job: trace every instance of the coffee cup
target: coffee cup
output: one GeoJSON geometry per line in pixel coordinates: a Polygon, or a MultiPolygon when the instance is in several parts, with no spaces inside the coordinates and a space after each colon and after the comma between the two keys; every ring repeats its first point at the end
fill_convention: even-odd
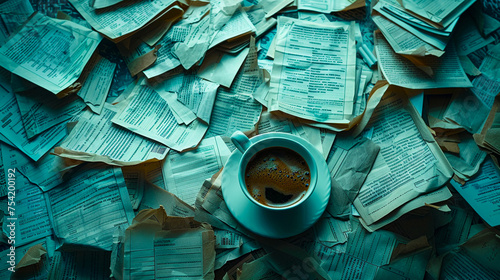
{"type": "Polygon", "coordinates": [[[241,190],[249,200],[259,207],[271,211],[280,211],[289,210],[297,207],[309,199],[317,185],[317,165],[313,155],[304,144],[306,140],[291,134],[273,132],[271,137],[267,137],[254,142],[241,132],[237,131],[231,137],[231,141],[242,154],[237,165],[238,181],[241,190]]]}

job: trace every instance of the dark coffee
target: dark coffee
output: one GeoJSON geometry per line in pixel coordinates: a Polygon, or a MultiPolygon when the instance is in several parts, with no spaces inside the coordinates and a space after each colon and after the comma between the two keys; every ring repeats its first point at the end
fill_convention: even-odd
{"type": "Polygon", "coordinates": [[[291,149],[280,147],[270,147],[256,153],[250,160],[246,167],[245,174],[245,181],[247,189],[250,194],[255,200],[264,205],[274,207],[284,207],[292,204],[300,200],[308,190],[310,182],[310,170],[305,160],[297,153],[291,149]]]}

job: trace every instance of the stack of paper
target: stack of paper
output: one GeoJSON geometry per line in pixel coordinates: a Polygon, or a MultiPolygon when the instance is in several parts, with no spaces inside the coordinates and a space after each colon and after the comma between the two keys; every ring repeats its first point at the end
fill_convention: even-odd
{"type": "Polygon", "coordinates": [[[113,41],[118,42],[130,36],[134,33],[158,20],[163,20],[176,12],[179,7],[174,5],[178,2],[172,0],[150,1],[140,1],[136,0],[128,1],[113,1],[118,4],[107,7],[100,4],[104,1],[96,1],[92,7],[87,1],[79,0],[70,0],[71,3],[93,28],[113,41]]]}
{"type": "Polygon", "coordinates": [[[82,85],[77,80],[100,42],[102,38],[98,33],[82,26],[68,21],[57,20],[35,12],[21,29],[11,36],[7,42],[0,49],[0,63],[6,69],[55,94],[62,96],[79,89],[82,85]]]}
{"type": "Polygon", "coordinates": [[[450,36],[456,25],[461,14],[475,2],[475,0],[451,1],[441,1],[437,2],[429,1],[410,1],[398,2],[394,0],[379,1],[374,8],[380,14],[373,17],[375,22],[396,52],[402,54],[423,56],[428,55],[441,56],[450,40],[450,36]]]}
{"type": "Polygon", "coordinates": [[[269,102],[268,107],[272,111],[279,111],[305,119],[323,123],[346,124],[353,118],[353,111],[355,91],[355,82],[354,78],[355,68],[354,25],[342,24],[319,24],[287,18],[279,18],[273,69],[271,75],[271,89],[268,98],[269,102]]]}
{"type": "MultiPolygon", "coordinates": [[[[189,7],[183,18],[173,24],[176,18],[171,18],[168,26],[161,29],[164,33],[154,41],[149,40],[138,34],[120,44],[123,53],[127,58],[129,68],[133,76],[142,71],[150,79],[170,71],[181,65],[186,69],[190,69],[204,58],[208,50],[216,48],[226,53],[238,53],[247,46],[251,35],[257,31],[245,10],[240,7],[238,2],[215,1],[204,5],[189,7]]],[[[260,33],[272,26],[271,22],[260,29],[260,33]]],[[[253,19],[256,23],[263,20],[263,14],[253,19]]]]}
{"type": "Polygon", "coordinates": [[[500,167],[500,13],[494,13],[497,2],[465,0],[385,0],[374,3],[372,12],[362,0],[222,0],[202,1],[166,0],[62,0],[54,1],[0,0],[0,218],[1,229],[0,279],[268,279],[499,279],[498,233],[492,227],[499,226],[500,167]],[[259,237],[231,214],[231,198],[221,191],[239,185],[222,186],[226,163],[236,149],[229,137],[236,131],[242,131],[249,137],[274,132],[293,134],[311,143],[327,163],[331,178],[330,199],[318,222],[302,233],[284,240],[259,237]]]}

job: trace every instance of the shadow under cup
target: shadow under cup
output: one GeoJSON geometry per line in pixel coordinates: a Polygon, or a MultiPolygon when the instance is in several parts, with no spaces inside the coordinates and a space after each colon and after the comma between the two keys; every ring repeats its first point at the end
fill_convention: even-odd
{"type": "Polygon", "coordinates": [[[312,155],[303,145],[291,139],[277,136],[279,137],[269,138],[261,140],[251,145],[244,153],[241,158],[238,173],[239,184],[247,198],[258,206],[270,210],[285,210],[297,207],[299,205],[308,199],[316,187],[317,177],[317,167],[312,155]],[[279,206],[268,206],[256,200],[248,191],[245,179],[246,168],[248,164],[256,154],[265,149],[271,149],[274,148],[287,148],[299,154],[309,167],[310,179],[309,185],[305,194],[303,195],[299,199],[290,201],[279,206]]]}

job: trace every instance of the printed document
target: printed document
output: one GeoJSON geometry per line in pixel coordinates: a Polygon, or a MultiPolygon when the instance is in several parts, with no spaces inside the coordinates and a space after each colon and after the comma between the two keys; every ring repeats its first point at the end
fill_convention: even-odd
{"type": "Polygon", "coordinates": [[[57,94],[73,85],[77,80],[102,38],[98,33],[80,25],[69,21],[54,19],[36,12],[29,21],[0,48],[0,64],[8,70],[53,93],[57,94]]]}
{"type": "Polygon", "coordinates": [[[156,209],[161,206],[166,208],[164,209],[167,215],[171,216],[182,217],[193,217],[195,214],[193,208],[173,194],[166,191],[162,188],[148,182],[144,183],[144,195],[140,204],[139,210],[150,209],[156,209]]]}
{"type": "Polygon", "coordinates": [[[160,93],[160,96],[166,100],[168,105],[174,116],[175,117],[178,124],[183,124],[188,125],[196,119],[197,119],[197,117],[193,112],[193,111],[178,100],[177,93],[172,93],[168,92],[170,93],[160,93]]]}
{"type": "Polygon", "coordinates": [[[200,77],[212,82],[229,88],[238,72],[245,60],[249,52],[249,48],[246,48],[236,54],[227,53],[224,51],[215,49],[212,51],[208,52],[197,74],[200,77]]]}
{"type": "Polygon", "coordinates": [[[378,12],[391,21],[420,39],[442,51],[444,51],[450,39],[451,32],[455,24],[450,25],[447,29],[443,30],[436,29],[435,27],[424,21],[403,10],[399,3],[395,0],[386,0],[384,1],[380,1],[374,6],[374,10],[378,12]]]}
{"type": "Polygon", "coordinates": [[[222,229],[230,231],[234,231],[234,229],[224,222],[220,220],[211,213],[202,207],[204,202],[205,198],[212,187],[214,180],[218,179],[213,177],[220,175],[221,172],[219,172],[218,175],[216,174],[209,179],[206,179],[203,183],[197,196],[195,203],[195,212],[194,216],[195,220],[200,221],[205,221],[211,225],[219,229],[222,229]]]}
{"type": "Polygon", "coordinates": [[[375,49],[380,69],[384,76],[390,84],[412,89],[450,88],[463,87],[473,87],[461,66],[459,59],[452,43],[447,48],[445,54],[440,57],[427,56],[421,59],[432,69],[434,73],[432,77],[428,75],[403,56],[396,54],[381,32],[376,32],[374,36],[375,44],[375,49]]]}
{"type": "Polygon", "coordinates": [[[405,0],[403,3],[403,7],[408,10],[424,18],[429,20],[442,28],[446,28],[448,26],[454,21],[469,7],[476,1],[474,0],[446,0],[442,1],[424,0],[405,0]]]}
{"type": "Polygon", "coordinates": [[[129,196],[133,209],[136,210],[138,209],[140,205],[144,195],[145,175],[145,170],[144,165],[139,164],[134,166],[125,166],[121,167],[122,172],[129,196]]]}
{"type": "Polygon", "coordinates": [[[205,137],[222,136],[230,136],[237,130],[243,131],[252,130],[259,119],[262,109],[262,105],[255,100],[252,96],[235,92],[234,93],[220,87],[215,102],[209,128],[205,137]]]}
{"type": "Polygon", "coordinates": [[[205,17],[192,26],[184,38],[174,45],[171,52],[177,57],[185,69],[189,69],[202,58],[207,50],[229,39],[235,38],[255,32],[255,28],[248,18],[245,11],[238,7],[240,2],[212,1],[209,15],[205,17]]]}
{"type": "Polygon", "coordinates": [[[229,20],[225,24],[216,34],[212,40],[210,44],[209,49],[229,39],[236,38],[241,36],[248,35],[253,32],[255,33],[256,29],[255,28],[248,17],[246,12],[242,9],[237,9],[229,20]]]}
{"type": "Polygon", "coordinates": [[[175,75],[160,83],[153,85],[153,87],[158,93],[166,95],[168,92],[176,94],[179,101],[188,108],[201,120],[208,124],[209,124],[212,111],[214,104],[217,91],[219,85],[196,76],[196,73],[182,71],[182,73],[175,75]]]}
{"type": "Polygon", "coordinates": [[[157,232],[154,241],[154,255],[155,263],[154,270],[156,279],[163,279],[187,277],[194,279],[213,279],[213,267],[211,262],[215,255],[215,237],[213,231],[208,231],[196,229],[186,230],[180,232],[175,230],[171,232],[167,231],[163,231],[157,232]]]}
{"type": "Polygon", "coordinates": [[[280,17],[278,21],[278,32],[276,36],[276,45],[275,56],[271,78],[270,100],[268,108],[272,111],[280,111],[301,118],[323,123],[348,123],[353,116],[355,89],[356,54],[354,34],[354,24],[340,23],[332,23],[324,24],[298,20],[286,17],[280,17]]]}
{"type": "Polygon", "coordinates": [[[110,252],[113,242],[113,235],[117,227],[121,225],[127,226],[132,223],[134,215],[121,169],[104,165],[86,164],[73,172],[69,180],[45,193],[47,203],[49,207],[49,216],[56,236],[63,239],[65,243],[94,246],[110,252]]]}
{"type": "Polygon", "coordinates": [[[395,52],[399,54],[412,55],[421,56],[432,55],[439,57],[445,52],[429,44],[417,36],[409,32],[395,23],[391,21],[383,16],[379,15],[373,15],[372,18],[383,34],[395,52]]]}
{"type": "Polygon", "coordinates": [[[124,1],[114,6],[102,9],[97,9],[89,5],[89,1],[85,0],[68,0],[76,9],[90,24],[94,29],[111,39],[117,41],[123,40],[125,36],[141,28],[164,13],[168,7],[175,3],[175,0],[141,1],[143,0],[131,0],[124,1]]]}
{"type": "Polygon", "coordinates": [[[158,93],[150,87],[137,84],[128,98],[126,107],[113,118],[112,122],[145,137],[156,141],[168,147],[177,151],[182,151],[197,146],[209,126],[196,119],[188,125],[178,124],[174,115],[169,107],[168,102],[158,93]]]}
{"type": "Polygon", "coordinates": [[[78,122],[71,132],[58,147],[54,148],[54,153],[62,157],[81,161],[104,162],[108,164],[121,166],[126,165],[133,165],[147,161],[161,160],[167,155],[169,148],[126,129],[113,124],[111,120],[116,116],[119,109],[120,103],[115,106],[106,103],[101,114],[97,115],[88,110],[82,113],[78,122]]]}
{"type": "Polygon", "coordinates": [[[453,176],[453,171],[441,150],[418,113],[402,92],[386,98],[381,101],[371,121],[374,129],[371,140],[380,146],[380,151],[371,170],[361,188],[359,194],[354,202],[354,205],[364,221],[369,225],[381,219],[395,209],[420,195],[436,190],[447,182],[453,176]]]}
{"type": "Polygon", "coordinates": [[[360,219],[360,222],[367,231],[373,232],[395,221],[404,215],[418,208],[420,208],[428,204],[433,204],[445,201],[452,198],[452,194],[447,186],[444,186],[434,191],[421,195],[416,198],[411,200],[390,213],[382,219],[369,225],[362,219],[360,219]]]}
{"type": "MultiPolygon", "coordinates": [[[[235,248],[217,250],[214,269],[218,269],[225,265],[229,261],[234,260],[247,254],[252,253],[247,257],[252,257],[253,254],[261,248],[261,245],[254,239],[239,234],[232,231],[222,230],[214,230],[217,238],[221,237],[221,243],[225,243],[227,245],[222,245],[222,248],[226,247],[233,247],[235,248]],[[238,242],[239,239],[239,244],[235,244],[232,242],[238,242]]],[[[216,249],[219,249],[218,245],[216,242],[216,249]]]]}
{"type": "Polygon", "coordinates": [[[190,205],[194,206],[197,195],[205,179],[209,178],[223,167],[231,153],[221,138],[217,136],[211,138],[207,138],[201,141],[199,145],[195,150],[179,153],[172,151],[169,153],[163,164],[163,171],[165,182],[165,189],[178,197],[190,205]]]}
{"type": "Polygon", "coordinates": [[[313,252],[321,261],[321,267],[327,271],[331,279],[375,279],[378,268],[384,265],[389,264],[391,256],[398,243],[397,235],[388,231],[379,231],[372,233],[367,232],[356,222],[351,222],[352,230],[348,235],[346,244],[338,245],[331,248],[318,243],[313,247],[313,252]]]}
{"type": "Polygon", "coordinates": [[[348,234],[352,231],[351,223],[348,219],[346,221],[334,218],[327,214],[325,214],[319,219],[317,223],[313,225],[316,240],[325,246],[332,247],[336,245],[341,244],[347,242],[348,238],[348,234]]]}
{"type": "Polygon", "coordinates": [[[134,224],[126,230],[124,239],[123,263],[123,279],[152,278],[159,279],[178,278],[201,279],[214,279],[215,243],[214,232],[209,224],[204,224],[194,221],[192,217],[186,218],[167,216],[164,209],[160,207],[159,209],[143,210],[134,218],[134,224]]]}
{"type": "Polygon", "coordinates": [[[254,93],[266,85],[263,72],[258,65],[258,61],[257,52],[253,37],[250,40],[250,49],[244,64],[237,75],[230,88],[219,87],[213,109],[209,128],[205,137],[222,136],[231,136],[236,130],[245,131],[252,130],[258,121],[262,110],[262,106],[253,96],[254,93]]]}
{"type": "Polygon", "coordinates": [[[113,80],[116,64],[111,62],[97,54],[89,60],[89,65],[93,66],[89,73],[85,73],[81,75],[87,74],[86,80],[77,94],[82,98],[92,111],[98,114],[102,112],[104,105],[106,99],[113,80]]]}
{"type": "Polygon", "coordinates": [[[59,124],[43,132],[34,138],[28,139],[22,120],[22,116],[16,101],[16,97],[11,88],[10,85],[0,80],[0,103],[0,136],[7,138],[7,143],[17,147],[19,149],[33,160],[37,161],[53,147],[57,143],[66,136],[66,124],[64,123],[59,124]]]}
{"type": "Polygon", "coordinates": [[[80,113],[86,106],[84,102],[75,94],[70,95],[60,99],[49,92],[42,90],[31,90],[29,91],[15,94],[16,98],[22,117],[24,128],[29,139],[58,124],[68,120],[80,113]]]}
{"type": "Polygon", "coordinates": [[[213,215],[216,219],[231,227],[231,228],[248,236],[253,234],[240,224],[238,222],[230,212],[223,198],[221,190],[217,189],[211,188],[205,197],[201,207],[209,213],[213,215]]]}
{"type": "Polygon", "coordinates": [[[459,247],[450,251],[444,257],[441,265],[440,276],[444,279],[454,279],[464,278],[481,280],[498,279],[500,278],[500,273],[498,270],[498,264],[500,261],[498,250],[499,242],[498,237],[492,229],[486,229],[475,235],[459,247]]]}
{"type": "Polygon", "coordinates": [[[476,25],[475,20],[470,14],[465,14],[460,17],[460,20],[456,28],[461,32],[457,32],[454,38],[457,46],[457,52],[459,56],[465,56],[480,49],[489,44],[494,43],[495,39],[491,36],[484,38],[476,25]]]}
{"type": "Polygon", "coordinates": [[[1,152],[7,166],[14,168],[24,175],[31,183],[35,184],[45,192],[53,188],[63,182],[62,177],[64,168],[67,168],[66,164],[71,164],[70,162],[65,163],[63,159],[55,155],[48,153],[35,162],[26,155],[14,147],[0,143],[1,152]]]}
{"type": "MultiPolygon", "coordinates": [[[[259,5],[254,5],[252,6],[243,8],[246,12],[249,19],[254,26],[256,30],[255,35],[258,38],[265,33],[273,28],[276,24],[277,20],[271,17],[266,19],[266,13],[264,10],[263,6],[259,5]]],[[[264,1],[260,1],[261,4],[264,1]]]]}
{"type": "Polygon", "coordinates": [[[13,0],[9,1],[5,1],[0,4],[0,21],[3,23],[0,27],[0,47],[4,44],[12,33],[16,31],[20,25],[21,25],[31,16],[34,11],[31,4],[29,0],[13,0]]]}
{"type": "Polygon", "coordinates": [[[453,186],[460,194],[472,207],[490,226],[494,227],[500,225],[500,204],[499,200],[500,196],[500,190],[498,187],[500,184],[500,170],[495,165],[491,159],[486,159],[476,177],[473,178],[463,185],[460,184],[454,181],[451,182],[453,186]]]}
{"type": "Polygon", "coordinates": [[[51,225],[49,219],[46,202],[42,191],[38,186],[31,183],[21,174],[15,173],[16,184],[15,199],[9,202],[13,201],[16,203],[7,208],[6,216],[4,218],[3,227],[3,231],[8,237],[10,230],[8,226],[11,222],[15,224],[15,247],[24,245],[50,235],[52,234],[51,225]],[[15,213],[14,218],[7,215],[11,207],[15,213]]]}
{"type": "MultiPolygon", "coordinates": [[[[155,77],[172,70],[181,65],[181,63],[177,57],[173,55],[172,50],[173,47],[176,42],[183,41],[191,29],[197,29],[199,23],[194,23],[192,24],[186,23],[183,19],[173,25],[168,31],[163,38],[158,41],[157,46],[162,45],[158,49],[157,54],[157,58],[153,65],[143,71],[143,72],[148,79],[155,77]]],[[[154,49],[154,48],[142,42],[135,50],[134,57],[138,57],[147,53],[154,49]]]]}
{"type": "Polygon", "coordinates": [[[275,115],[272,114],[267,111],[263,111],[261,114],[257,129],[258,134],[273,132],[281,132],[293,134],[302,137],[311,143],[316,149],[322,153],[325,158],[328,156],[328,152],[335,138],[335,134],[329,133],[322,134],[320,129],[305,125],[296,120],[292,120],[275,115]],[[329,149],[326,152],[324,148],[329,149]]]}

